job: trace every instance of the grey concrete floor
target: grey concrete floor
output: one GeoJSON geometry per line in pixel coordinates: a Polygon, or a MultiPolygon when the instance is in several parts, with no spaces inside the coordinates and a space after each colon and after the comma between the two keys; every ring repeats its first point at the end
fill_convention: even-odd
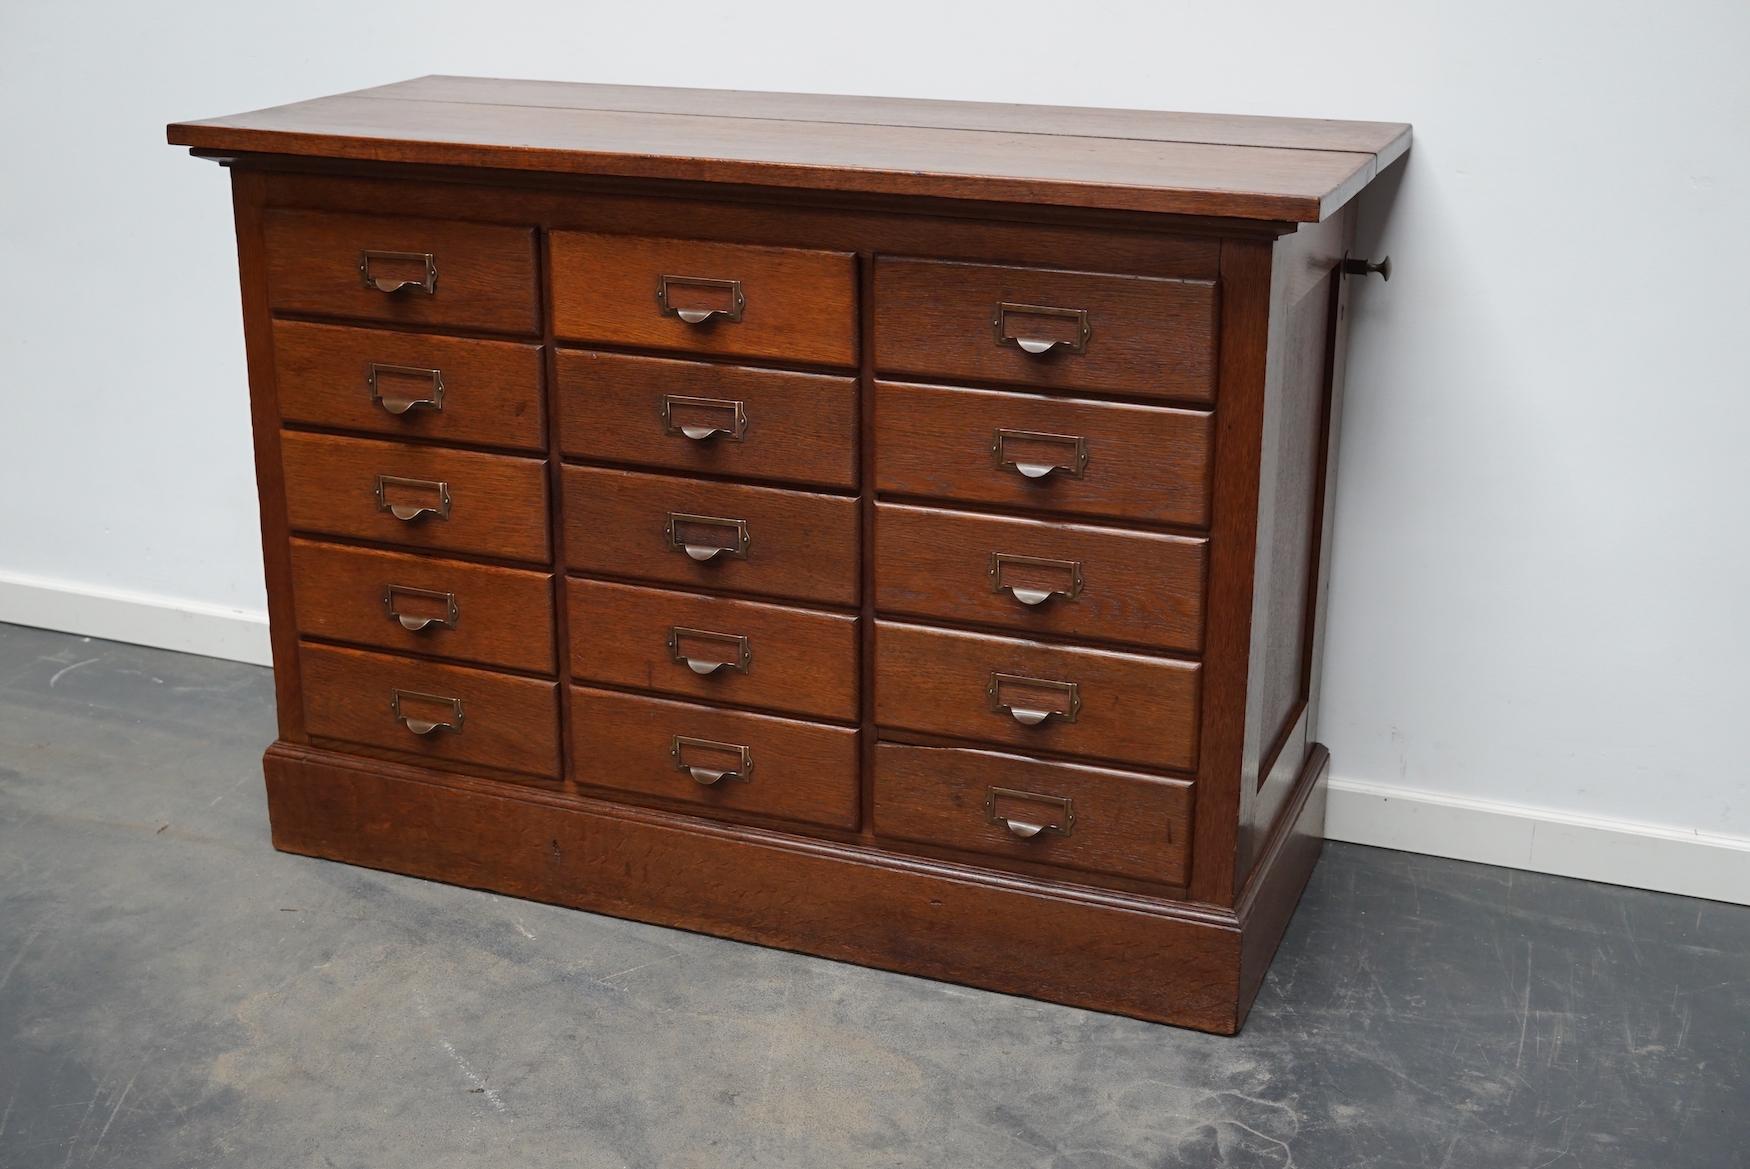
{"type": "Polygon", "coordinates": [[[1750,1162],[1750,909],[1337,844],[1328,849],[1242,1036],[1216,1038],[279,854],[269,847],[258,759],[274,728],[267,670],[0,625],[0,1165],[170,1167],[578,1166],[1001,1169],[1214,1166],[1729,1169],[1750,1162]]]}

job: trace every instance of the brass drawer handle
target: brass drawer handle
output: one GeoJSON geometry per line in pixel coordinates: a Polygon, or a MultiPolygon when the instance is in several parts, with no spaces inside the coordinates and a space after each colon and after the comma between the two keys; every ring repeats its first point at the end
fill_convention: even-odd
{"type": "Polygon", "coordinates": [[[1076,723],[1081,705],[1077,683],[1028,677],[992,671],[987,688],[987,696],[992,712],[1008,715],[1023,726],[1036,726],[1055,718],[1064,723],[1076,723]]]}
{"type": "Polygon", "coordinates": [[[388,294],[392,294],[415,288],[427,295],[435,294],[438,276],[435,256],[431,253],[372,250],[360,251],[359,269],[363,286],[388,294]],[[424,270],[420,277],[406,277],[387,274],[373,274],[373,265],[394,265],[398,270],[410,265],[419,265],[424,270]]]}
{"type": "Polygon", "coordinates": [[[1055,434],[1003,428],[993,430],[992,448],[993,464],[1000,470],[1013,470],[1029,480],[1041,480],[1055,473],[1070,478],[1083,478],[1089,459],[1088,443],[1084,436],[1055,434]]]}
{"type": "Polygon", "coordinates": [[[724,400],[670,394],[664,396],[660,414],[665,433],[699,442],[706,442],[719,437],[736,442],[744,441],[747,425],[744,401],[724,400]]]}
{"type": "Polygon", "coordinates": [[[379,475],[376,480],[375,493],[379,511],[387,511],[403,522],[414,522],[428,516],[447,521],[450,513],[451,497],[447,482],[422,480],[384,475],[379,475]],[[390,498],[392,491],[429,493],[433,502],[393,502],[390,498]]]}
{"type": "MultiPolygon", "coordinates": [[[[384,587],[382,600],[389,616],[410,632],[420,632],[434,625],[455,630],[459,616],[459,607],[454,593],[391,584],[384,587]],[[434,614],[403,611],[402,599],[414,599],[425,602],[434,602],[441,612],[434,614]]],[[[428,603],[425,608],[433,607],[428,603]]]]}
{"type": "Polygon", "coordinates": [[[1007,591],[1019,602],[1030,607],[1038,606],[1056,597],[1073,601],[1080,593],[1083,586],[1082,562],[992,552],[988,571],[994,591],[1000,593],[1007,591]],[[1061,574],[1061,583],[1041,583],[1050,582],[1061,574]]]}
{"type": "Polygon", "coordinates": [[[399,416],[417,408],[438,412],[443,409],[444,385],[441,370],[370,362],[367,368],[367,382],[372,402],[388,413],[399,416]],[[430,388],[424,395],[418,397],[392,393],[385,394],[381,382],[385,374],[396,377],[428,380],[430,388]]]}
{"type": "Polygon", "coordinates": [[[461,734],[464,721],[463,703],[460,698],[394,689],[389,707],[396,717],[408,730],[417,735],[428,736],[440,730],[461,734]],[[447,717],[431,718],[417,716],[403,709],[403,704],[411,701],[415,704],[425,704],[448,707],[447,717]]]}
{"type": "Polygon", "coordinates": [[[660,276],[656,296],[662,314],[676,317],[690,325],[704,324],[718,318],[733,323],[742,321],[746,300],[739,280],[665,275],[660,276]],[[690,290],[691,295],[675,298],[674,289],[690,290]]]}
{"type": "Polygon", "coordinates": [[[751,648],[748,636],[722,633],[678,626],[671,628],[666,641],[673,661],[685,665],[697,675],[708,676],[726,668],[744,674],[749,671],[751,664],[751,648]],[[712,655],[707,649],[707,645],[728,646],[727,650],[720,648],[712,655]]]}
{"type": "Polygon", "coordinates": [[[696,782],[704,786],[712,786],[726,779],[749,782],[754,765],[749,747],[676,735],[671,740],[671,755],[676,769],[687,774],[696,782]],[[701,757],[718,763],[727,762],[722,756],[734,756],[732,766],[713,766],[697,761],[701,757]]]}
{"type": "Polygon", "coordinates": [[[670,513],[663,533],[669,549],[681,551],[697,562],[709,562],[721,556],[736,559],[747,559],[751,539],[748,523],[744,520],[713,517],[681,513],[670,513]]]}
{"type": "Polygon", "coordinates": [[[1060,308],[1002,302],[997,305],[992,323],[998,345],[1018,348],[1031,355],[1042,356],[1058,351],[1079,355],[1085,351],[1091,332],[1087,310],[1060,308]]]}
{"type": "Polygon", "coordinates": [[[985,805],[988,823],[1001,825],[1017,838],[1030,839],[1048,831],[1067,837],[1072,834],[1074,821],[1073,803],[1069,797],[1052,796],[993,786],[989,789],[985,805]],[[1043,817],[1034,811],[1003,810],[1006,805],[1014,802],[1023,802],[1035,805],[1046,805],[1056,811],[1043,817]]]}

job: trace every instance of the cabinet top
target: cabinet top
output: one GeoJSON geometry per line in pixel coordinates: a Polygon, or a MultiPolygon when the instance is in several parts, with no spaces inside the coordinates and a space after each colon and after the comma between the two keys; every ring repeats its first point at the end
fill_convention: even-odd
{"type": "Polygon", "coordinates": [[[212,155],[259,154],[739,184],[862,194],[918,196],[1293,222],[1318,222],[1344,204],[1410,147],[1411,127],[1405,124],[919,100],[429,76],[278,107],[168,126],[169,143],[212,155]]]}

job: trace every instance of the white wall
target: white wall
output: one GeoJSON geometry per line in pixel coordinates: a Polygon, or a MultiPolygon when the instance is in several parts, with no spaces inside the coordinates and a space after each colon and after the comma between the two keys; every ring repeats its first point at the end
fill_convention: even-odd
{"type": "Polygon", "coordinates": [[[1340,776],[1412,795],[1421,790],[1750,838],[1743,732],[1750,530],[1741,454],[1750,435],[1750,243],[1749,7],[1733,0],[1671,4],[1400,0],[1230,4],[890,3],[868,11],[814,0],[592,5],[571,0],[137,4],[10,0],[0,11],[0,107],[6,151],[0,206],[0,618],[53,620],[55,583],[157,595],[207,614],[262,608],[226,177],[162,144],[164,122],[274,104],[429,72],[1408,120],[1418,135],[1407,168],[1362,206],[1367,248],[1395,255],[1397,276],[1358,297],[1340,478],[1324,727],[1340,776]]]}

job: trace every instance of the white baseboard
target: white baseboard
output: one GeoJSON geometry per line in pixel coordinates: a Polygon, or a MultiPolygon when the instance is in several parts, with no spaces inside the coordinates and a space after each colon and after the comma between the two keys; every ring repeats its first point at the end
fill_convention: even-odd
{"type": "Polygon", "coordinates": [[[1525,805],[1476,799],[1404,787],[1334,777],[1329,780],[1326,837],[1331,839],[1741,904],[1750,904],[1750,838],[1687,831],[1653,824],[1585,816],[1525,805]]]}
{"type": "Polygon", "coordinates": [[[234,609],[159,595],[104,588],[54,579],[0,572],[0,622],[52,629],[94,637],[261,665],[272,664],[266,612],[234,609]]]}

